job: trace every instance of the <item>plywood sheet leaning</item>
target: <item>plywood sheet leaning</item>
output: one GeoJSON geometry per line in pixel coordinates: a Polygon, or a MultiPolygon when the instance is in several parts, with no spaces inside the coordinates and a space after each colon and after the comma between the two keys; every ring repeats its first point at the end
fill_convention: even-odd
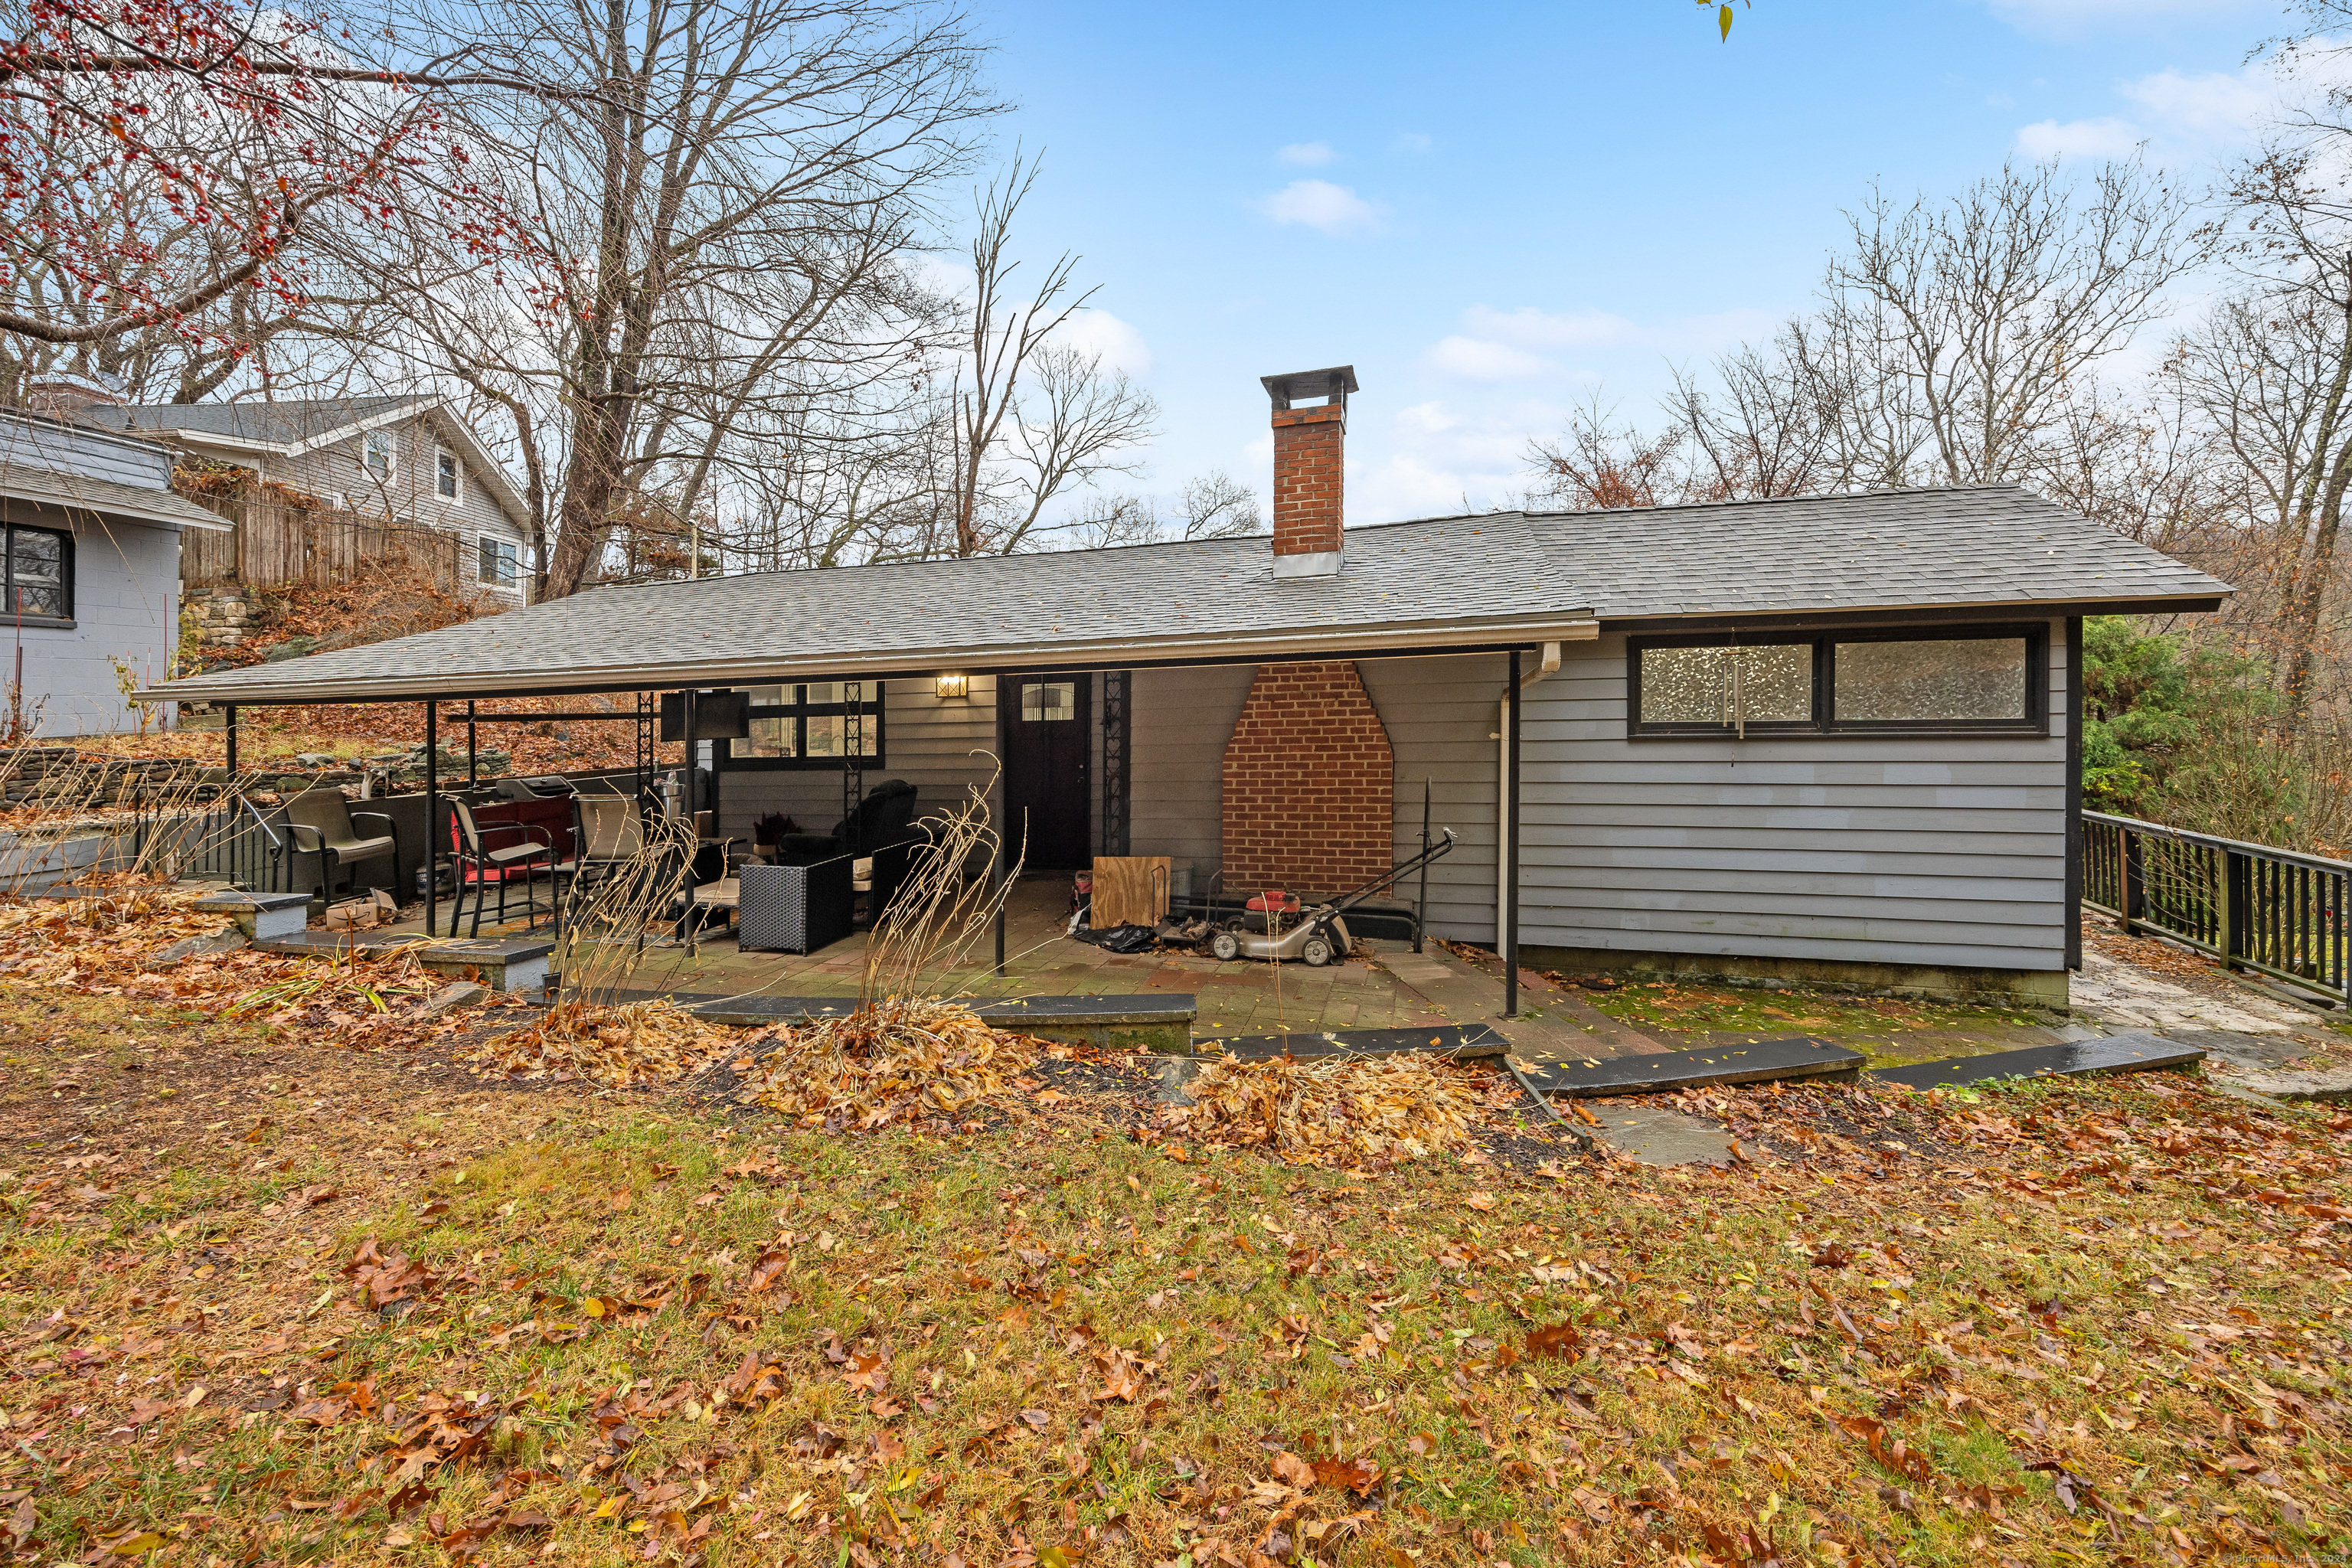
{"type": "Polygon", "coordinates": [[[1169,912],[1170,856],[1146,856],[1142,857],[1097,857],[1093,861],[1092,903],[1088,924],[1095,930],[1105,930],[1122,924],[1157,925],[1169,912]]]}

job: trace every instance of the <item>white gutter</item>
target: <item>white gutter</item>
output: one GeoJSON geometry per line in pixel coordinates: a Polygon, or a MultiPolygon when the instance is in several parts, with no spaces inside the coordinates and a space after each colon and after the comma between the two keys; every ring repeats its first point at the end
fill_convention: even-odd
{"type": "Polygon", "coordinates": [[[1538,665],[1522,673],[1517,692],[1506,691],[1499,701],[1497,728],[1494,737],[1498,743],[1496,808],[1497,852],[1495,872],[1496,952],[1499,956],[1507,951],[1512,918],[1507,897],[1509,883],[1507,870],[1518,849],[1511,838],[1507,807],[1509,787],[1509,740],[1513,701],[1559,669],[1561,662],[1561,644],[1558,640],[1542,643],[1538,665]]]}

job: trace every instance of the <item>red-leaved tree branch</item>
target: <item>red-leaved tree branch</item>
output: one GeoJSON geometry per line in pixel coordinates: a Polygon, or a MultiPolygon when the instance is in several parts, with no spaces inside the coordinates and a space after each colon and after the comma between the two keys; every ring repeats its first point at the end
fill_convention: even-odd
{"type": "Polygon", "coordinates": [[[490,182],[477,175],[473,145],[440,111],[438,94],[465,86],[530,90],[530,84],[488,72],[407,74],[355,58],[324,15],[258,10],[215,0],[0,0],[0,331],[43,345],[100,345],[159,328],[197,339],[217,330],[213,308],[242,289],[299,304],[314,252],[426,218],[485,266],[530,256],[531,246],[490,182]]]}

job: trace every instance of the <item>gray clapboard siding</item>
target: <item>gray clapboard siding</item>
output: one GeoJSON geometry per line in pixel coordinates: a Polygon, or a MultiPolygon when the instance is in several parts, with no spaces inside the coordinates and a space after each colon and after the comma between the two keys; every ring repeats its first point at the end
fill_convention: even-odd
{"type": "Polygon", "coordinates": [[[1531,944],[1953,967],[2055,970],[2063,967],[2065,858],[2063,624],[2051,628],[2053,733],[2047,737],[1871,737],[1628,741],[1623,636],[1565,647],[1562,670],[1530,691],[1523,725],[1524,941],[1531,944]]]}
{"type": "Polygon", "coordinates": [[[1133,855],[1165,855],[1194,861],[1194,892],[1204,893],[1222,859],[1222,758],[1245,701],[1256,667],[1243,665],[1134,670],[1130,695],[1129,847],[1133,855]]]}
{"type": "MultiPolygon", "coordinates": [[[[918,788],[918,816],[925,816],[962,804],[968,786],[989,785],[992,816],[1002,807],[1001,791],[994,783],[996,677],[973,674],[966,700],[941,700],[929,679],[885,681],[884,761],[866,766],[863,779],[868,790],[887,779],[904,779],[918,788]]],[[[754,817],[772,813],[788,814],[804,832],[827,833],[843,817],[843,777],[837,768],[804,770],[729,770],[720,773],[720,832],[749,840],[754,817]]]]}
{"type": "MultiPolygon", "coordinates": [[[[1499,700],[1507,679],[1507,656],[1484,655],[1360,660],[1360,673],[1389,733],[1396,762],[1392,829],[1397,859],[1418,852],[1424,779],[1430,783],[1432,837],[1449,826],[1459,835],[1455,850],[1430,868],[1427,921],[1432,933],[1462,942],[1490,942],[1495,940],[1499,744],[1496,738],[1499,700]]],[[[1418,891],[1417,879],[1397,890],[1408,900],[1418,891]]]]}

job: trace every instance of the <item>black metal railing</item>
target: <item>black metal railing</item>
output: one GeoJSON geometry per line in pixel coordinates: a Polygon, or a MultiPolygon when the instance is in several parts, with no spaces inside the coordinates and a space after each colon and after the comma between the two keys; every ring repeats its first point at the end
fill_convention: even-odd
{"type": "Polygon", "coordinates": [[[134,826],[130,851],[134,862],[187,879],[226,880],[239,890],[264,892],[307,891],[320,884],[315,855],[297,854],[289,843],[278,808],[237,793],[203,803],[170,806],[140,813],[134,826]]]}
{"type": "Polygon", "coordinates": [[[2250,970],[2352,1006],[2352,967],[2347,963],[2347,905],[2352,905],[2352,863],[2209,836],[2126,817],[2083,813],[2082,903],[2116,917],[2126,933],[2160,933],[2221,959],[2226,968],[2250,970]]]}

